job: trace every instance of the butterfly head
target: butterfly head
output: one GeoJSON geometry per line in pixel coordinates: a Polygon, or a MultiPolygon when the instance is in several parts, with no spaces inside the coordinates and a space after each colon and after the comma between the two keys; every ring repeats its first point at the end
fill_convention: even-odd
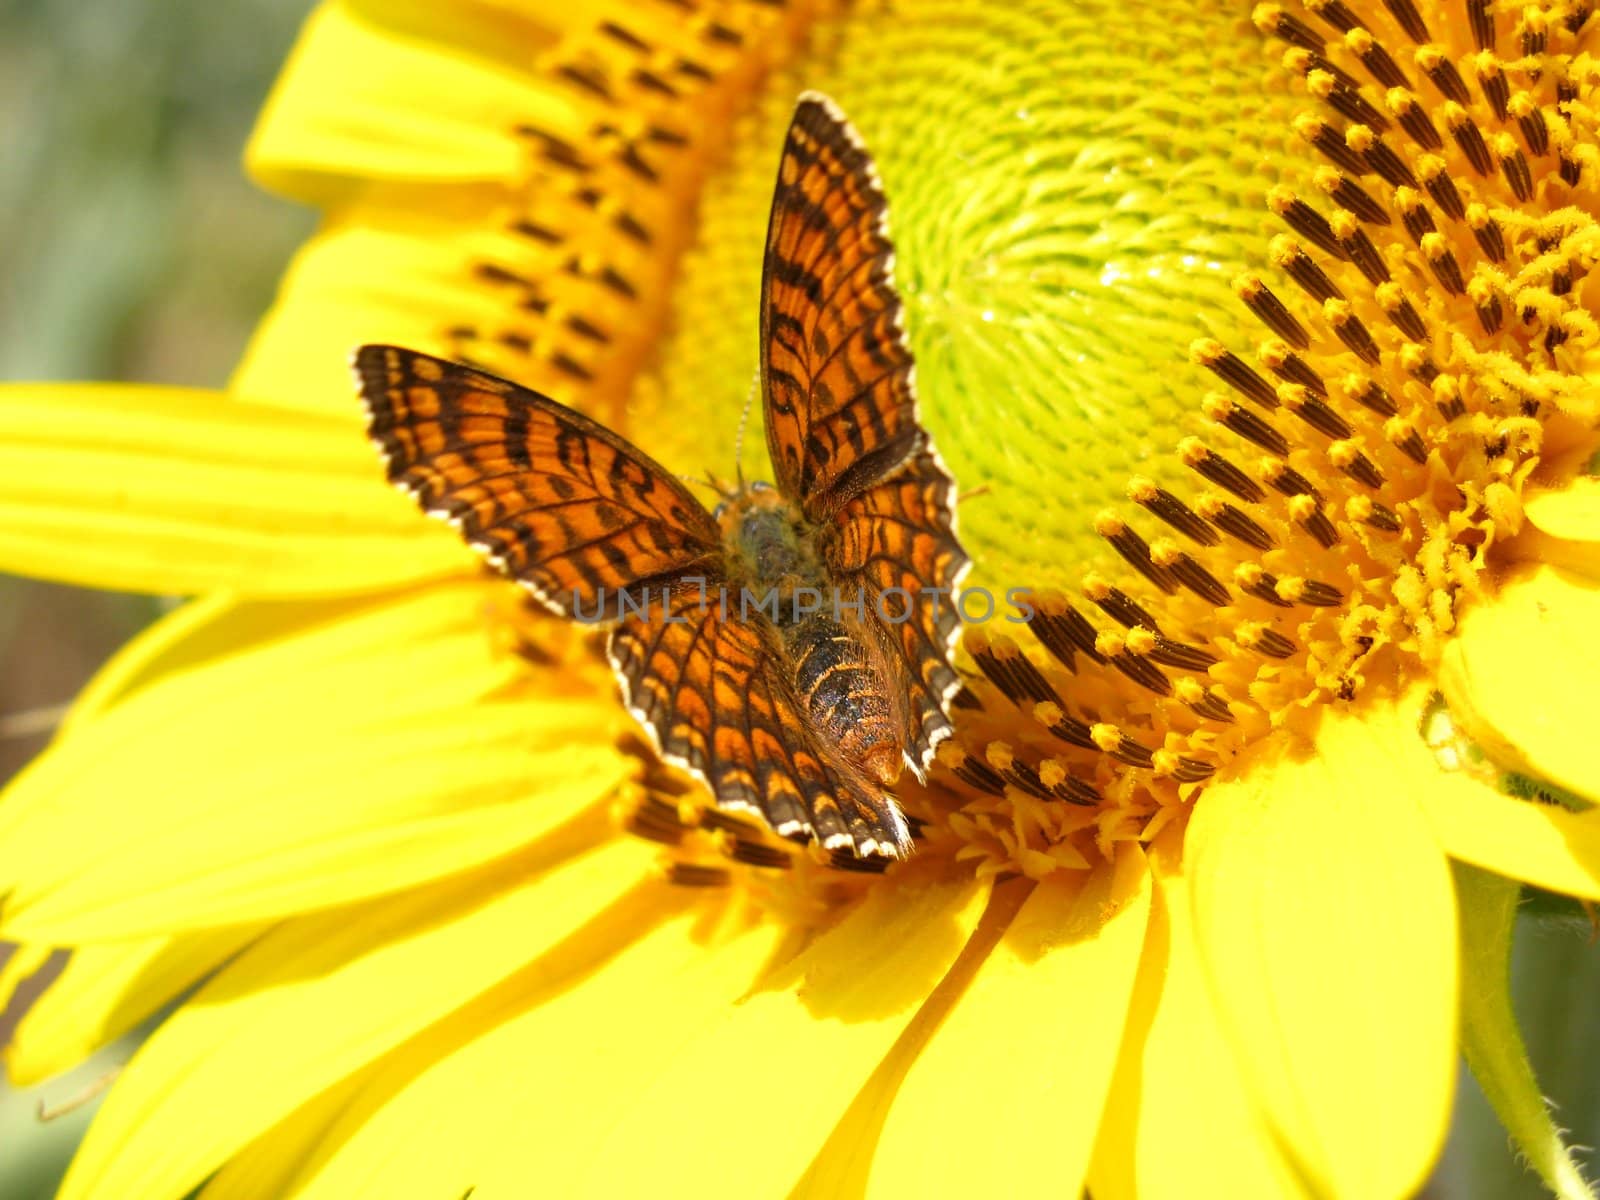
{"type": "Polygon", "coordinates": [[[781,497],[774,485],[762,480],[744,481],[731,489],[724,485],[718,485],[722,498],[713,511],[713,516],[725,531],[738,522],[744,513],[756,509],[776,507],[782,503],[781,497]]]}

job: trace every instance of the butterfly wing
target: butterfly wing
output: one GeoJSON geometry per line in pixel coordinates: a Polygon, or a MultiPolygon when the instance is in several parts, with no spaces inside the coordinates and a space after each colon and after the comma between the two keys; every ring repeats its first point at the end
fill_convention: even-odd
{"type": "Polygon", "coordinates": [[[952,480],[929,446],[890,479],[865,490],[845,503],[821,538],[821,552],[835,586],[846,596],[862,595],[864,612],[888,661],[904,664],[900,675],[904,690],[895,694],[907,761],[921,779],[939,743],[953,731],[948,708],[961,682],[950,661],[961,628],[956,596],[970,561],[956,537],[952,480]]]}
{"type": "Polygon", "coordinates": [[[721,537],[712,516],[672,475],[626,440],[580,414],[532,390],[458,364],[392,346],[367,345],[353,359],[359,389],[369,411],[369,433],[384,455],[390,479],[412,493],[427,512],[448,519],[495,565],[522,584],[553,611],[566,616],[616,612],[621,592],[690,573],[715,574],[721,560],[721,537]]]}
{"type": "Polygon", "coordinates": [[[764,618],[741,619],[736,598],[728,602],[697,587],[678,586],[662,606],[643,617],[629,614],[612,630],[609,652],[631,713],[654,734],[662,757],[704,779],[721,807],[761,817],[781,836],[800,839],[815,837],[828,849],[853,849],[857,855],[905,856],[911,849],[909,830],[895,803],[865,782],[816,738],[788,681],[788,667],[764,618]]]}
{"type": "Polygon", "coordinates": [[[761,367],[768,446],[778,488],[812,520],[821,520],[855,494],[895,471],[923,447],[927,437],[916,421],[912,359],[900,325],[901,303],[891,281],[892,248],[885,231],[886,200],[867,150],[832,102],[814,92],[800,98],[785,141],[768,227],[760,306],[761,367]]]}
{"type": "Polygon", "coordinates": [[[920,776],[939,741],[950,733],[948,705],[960,683],[949,661],[960,629],[954,593],[969,563],[954,530],[954,485],[917,418],[912,356],[900,322],[901,303],[892,280],[893,251],[886,230],[886,200],[864,144],[827,98],[807,93],[797,107],[784,148],[768,231],[761,306],[762,362],[769,450],[779,486],[816,526],[821,557],[834,585],[847,597],[863,596],[869,632],[905,685],[900,714],[908,760],[920,776]]]}

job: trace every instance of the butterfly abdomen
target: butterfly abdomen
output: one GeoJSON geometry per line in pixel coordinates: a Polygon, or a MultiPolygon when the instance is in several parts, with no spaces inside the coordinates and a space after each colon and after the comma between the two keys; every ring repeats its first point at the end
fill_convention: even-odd
{"type": "Polygon", "coordinates": [[[882,680],[870,664],[862,644],[840,623],[820,614],[808,616],[782,629],[786,650],[795,671],[795,685],[814,725],[840,750],[844,758],[871,779],[887,787],[901,774],[902,749],[882,680]]]}

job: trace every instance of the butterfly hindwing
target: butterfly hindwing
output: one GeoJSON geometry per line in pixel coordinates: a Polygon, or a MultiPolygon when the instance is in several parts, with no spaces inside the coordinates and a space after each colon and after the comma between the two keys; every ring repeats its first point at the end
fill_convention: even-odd
{"type": "Polygon", "coordinates": [[[630,712],[653,733],[663,756],[705,780],[721,807],[758,816],[780,835],[803,840],[814,835],[827,849],[851,848],[858,854],[904,855],[910,848],[909,832],[897,808],[831,752],[807,722],[787,676],[791,673],[770,629],[760,617],[748,621],[696,586],[674,588],[647,617],[627,616],[612,632],[609,653],[630,712]]]}
{"type": "Polygon", "coordinates": [[[893,252],[885,231],[886,200],[867,150],[831,101],[809,92],[798,103],[783,150],[768,226],[760,304],[761,367],[768,446],[778,488],[810,518],[820,521],[849,497],[896,470],[925,444],[926,436],[916,421],[912,358],[901,327],[901,302],[891,280],[893,252]]]}
{"type": "Polygon", "coordinates": [[[952,732],[948,706],[961,682],[950,661],[960,624],[957,594],[969,560],[956,537],[953,512],[954,484],[931,449],[924,449],[894,477],[859,494],[842,507],[822,545],[822,555],[836,586],[845,593],[864,596],[863,609],[877,626],[878,639],[890,659],[905,668],[899,674],[903,690],[897,696],[907,759],[920,778],[939,743],[952,732]]]}
{"type": "Polygon", "coordinates": [[[385,457],[390,479],[413,494],[427,512],[449,519],[488,558],[562,616],[616,612],[620,593],[641,584],[694,571],[713,573],[721,560],[721,539],[714,519],[681,483],[636,447],[588,418],[536,392],[459,364],[391,346],[367,345],[357,351],[353,364],[369,416],[369,432],[385,457]]]}

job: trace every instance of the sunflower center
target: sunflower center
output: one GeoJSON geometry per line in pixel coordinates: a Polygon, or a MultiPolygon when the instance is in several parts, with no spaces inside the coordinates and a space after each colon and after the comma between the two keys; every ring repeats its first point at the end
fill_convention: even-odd
{"type": "Polygon", "coordinates": [[[674,470],[725,469],[754,370],[762,237],[781,129],[800,87],[828,90],[861,129],[884,178],[925,421],[966,496],[958,512],[977,585],[1006,600],[966,629],[970,682],[930,787],[902,789],[927,851],[1036,875],[1080,867],[1183,816],[1195,791],[1273,740],[1310,735],[1320,709],[1396,692],[1432,659],[1521,520],[1521,490],[1533,477],[1561,479],[1594,451],[1592,267],[1599,251],[1590,7],[1556,2],[1503,13],[1482,0],[1261,4],[1242,28],[1232,4],[1174,4],[1132,19],[1125,5],[932,0],[911,9],[868,2],[818,25],[799,65],[769,82],[729,165],[703,192],[701,221],[672,296],[673,331],[634,393],[629,431],[674,470]]]}

